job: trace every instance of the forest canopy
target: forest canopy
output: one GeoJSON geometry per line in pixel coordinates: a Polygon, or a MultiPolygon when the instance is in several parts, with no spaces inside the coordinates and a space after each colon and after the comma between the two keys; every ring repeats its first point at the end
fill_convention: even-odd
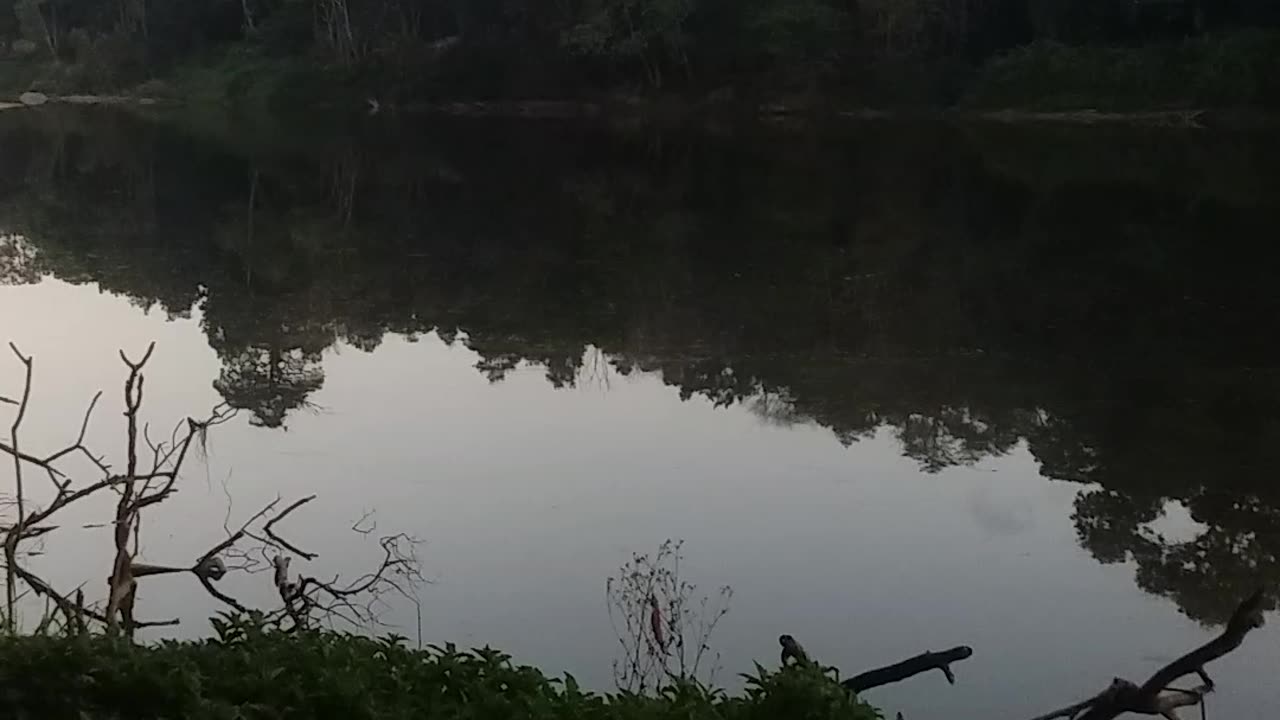
{"type": "MultiPolygon", "coordinates": [[[[222,95],[244,95],[268,73],[291,74],[286,85],[318,91],[345,84],[390,98],[522,97],[567,98],[605,92],[682,94],[727,100],[759,97],[838,96],[866,104],[952,104],[968,98],[1000,103],[1089,101],[1074,97],[1075,85],[1143,103],[1262,104],[1279,95],[1280,45],[1271,34],[1280,22],[1280,6],[1266,0],[176,0],[5,0],[0,27],[6,66],[38,60],[53,68],[36,78],[36,86],[83,91],[133,87],[147,79],[175,74],[175,68],[215,68],[212,78],[222,95]],[[324,80],[301,80],[320,69],[324,80]]],[[[179,73],[190,84],[201,78],[179,73]]]]}

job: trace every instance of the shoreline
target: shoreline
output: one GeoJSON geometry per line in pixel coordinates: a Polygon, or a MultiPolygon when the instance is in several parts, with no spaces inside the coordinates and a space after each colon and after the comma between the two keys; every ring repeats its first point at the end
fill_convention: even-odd
{"type": "MultiPolygon", "coordinates": [[[[649,122],[702,120],[751,121],[775,124],[794,122],[846,121],[863,122],[890,121],[946,121],[985,122],[1016,125],[1036,124],[1078,126],[1137,126],[1203,130],[1280,128],[1280,113],[1249,109],[1165,109],[1122,111],[1108,111],[1089,108],[1054,110],[1015,108],[986,109],[957,107],[912,109],[854,108],[774,102],[750,106],[650,99],[578,100],[469,100],[413,102],[402,105],[384,105],[370,97],[360,115],[434,115],[465,118],[583,121],[610,120],[649,122]]],[[[54,105],[172,108],[195,107],[203,104],[179,99],[118,94],[113,95],[25,93],[17,99],[0,99],[0,111],[54,105]]],[[[235,105],[217,104],[221,107],[234,109],[235,105]]]]}

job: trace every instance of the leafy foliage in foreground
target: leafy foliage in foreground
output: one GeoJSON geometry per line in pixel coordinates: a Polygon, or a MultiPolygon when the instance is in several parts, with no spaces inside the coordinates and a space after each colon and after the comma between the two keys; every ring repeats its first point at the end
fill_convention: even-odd
{"type": "Polygon", "coordinates": [[[201,719],[376,718],[501,718],[607,720],[671,718],[745,720],[778,718],[872,720],[880,714],[846,694],[834,681],[813,668],[790,668],[776,673],[759,668],[740,697],[691,685],[670,687],[655,697],[595,694],[580,689],[572,676],[552,680],[533,667],[515,666],[508,655],[489,649],[461,652],[451,645],[423,650],[408,649],[398,637],[378,639],[320,631],[285,633],[265,630],[252,619],[214,619],[217,638],[139,646],[100,636],[62,638],[42,635],[0,638],[0,716],[9,718],[156,717],[201,719]]]}

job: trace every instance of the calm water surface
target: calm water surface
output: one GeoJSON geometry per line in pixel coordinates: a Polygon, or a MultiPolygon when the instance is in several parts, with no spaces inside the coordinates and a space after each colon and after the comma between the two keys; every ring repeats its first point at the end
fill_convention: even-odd
{"type": "MultiPolygon", "coordinates": [[[[609,132],[547,125],[383,121],[321,132],[232,123],[154,124],[112,115],[18,112],[0,115],[0,336],[36,356],[36,388],[24,446],[56,448],[71,435],[95,390],[109,393],[89,439],[118,456],[121,368],[116,352],[158,343],[147,381],[147,417],[158,426],[228,401],[241,416],[212,434],[206,462],[190,464],[179,495],[144,522],[142,554],[147,562],[188,562],[266,500],[318,494],[319,500],[289,520],[291,537],[318,554],[312,573],[357,572],[379,556],[376,543],[347,529],[369,511],[380,528],[422,538],[424,640],[500,646],[527,661],[607,689],[615,642],[604,603],[604,581],[632,554],[683,537],[686,577],[708,591],[733,586],[732,609],[713,639],[729,684],[755,660],[773,664],[784,631],[847,673],[963,643],[976,648],[953,688],[938,674],[871,691],[869,700],[912,719],[1027,717],[1095,692],[1117,674],[1137,680],[1210,636],[1254,585],[1280,580],[1280,297],[1274,229],[1280,219],[1280,143],[1273,137],[1012,129],[867,126],[826,134],[609,132]]],[[[1271,625],[1217,665],[1216,717],[1269,717],[1280,711],[1280,634],[1271,625]]],[[[62,588],[100,577],[111,563],[105,529],[56,533],[34,562],[62,588]]],[[[147,617],[182,617],[178,635],[202,635],[217,605],[188,577],[144,583],[139,599],[147,617]]],[[[268,580],[255,575],[226,580],[241,596],[269,602],[268,580]]],[[[415,608],[399,603],[386,620],[414,637],[415,608]]],[[[21,366],[2,360],[0,394],[13,395],[21,366]]]]}

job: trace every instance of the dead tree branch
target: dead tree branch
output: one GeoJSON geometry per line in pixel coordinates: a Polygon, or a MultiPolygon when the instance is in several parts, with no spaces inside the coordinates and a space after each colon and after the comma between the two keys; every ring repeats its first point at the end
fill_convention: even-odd
{"type": "Polygon", "coordinates": [[[840,683],[844,688],[857,694],[869,689],[901,681],[931,670],[941,670],[950,684],[955,684],[956,680],[950,664],[972,657],[973,651],[969,646],[959,646],[940,652],[927,652],[892,665],[870,670],[851,677],[840,683]]]}
{"type": "Polygon", "coordinates": [[[1176,708],[1201,704],[1205,696],[1214,689],[1214,683],[1205,670],[1205,666],[1239,648],[1248,634],[1263,625],[1264,591],[1258,590],[1239,605],[1223,631],[1216,637],[1164,666],[1140,686],[1117,677],[1107,689],[1091,698],[1033,719],[1038,720],[1111,720],[1125,713],[1161,716],[1170,720],[1177,720],[1176,708]],[[1181,678],[1193,674],[1201,678],[1202,685],[1189,689],[1172,688],[1170,684],[1181,678]]]}
{"type": "Polygon", "coordinates": [[[205,422],[187,419],[185,436],[175,431],[171,444],[155,446],[155,461],[149,472],[139,472],[137,457],[137,416],[142,404],[143,368],[155,349],[152,342],[142,360],[134,363],[121,353],[131,372],[125,384],[125,415],[128,427],[128,467],[123,474],[112,474],[103,457],[91,452],[84,443],[92,416],[102,394],[96,393],[83,416],[75,442],[47,455],[39,456],[22,451],[18,434],[30,399],[34,361],[11,344],[10,348],[26,368],[24,391],[11,431],[10,444],[0,443],[0,452],[10,455],[14,462],[16,490],[16,522],[4,530],[3,539],[6,569],[7,628],[16,628],[16,610],[13,606],[18,580],[56,605],[61,613],[81,624],[85,618],[104,624],[112,632],[123,619],[127,633],[138,627],[172,624],[177,621],[135,623],[132,610],[136,591],[133,569],[141,509],[163,501],[171,495],[190,446],[210,426],[226,421],[233,413],[218,407],[205,422]],[[119,494],[112,526],[116,554],[110,579],[106,612],[100,612],[76,603],[19,562],[19,543],[44,535],[57,527],[43,524],[65,507],[110,489],[119,494]],[[39,467],[47,473],[56,492],[52,500],[42,509],[28,512],[23,466],[39,467]],[[84,455],[101,474],[100,480],[78,487],[56,464],[75,454],[84,455]],[[161,487],[149,492],[156,482],[161,487]]]}
{"type": "MultiPolygon", "coordinates": [[[[44,598],[50,611],[61,615],[70,631],[85,632],[88,621],[99,624],[109,633],[121,632],[131,638],[136,628],[177,624],[177,620],[139,621],[133,616],[140,578],[192,573],[210,595],[238,612],[249,612],[248,606],[214,586],[229,570],[225,557],[233,560],[232,570],[252,572],[261,567],[254,552],[277,567],[277,588],[283,607],[273,615],[292,618],[295,627],[304,627],[317,619],[341,619],[356,624],[376,624],[383,597],[391,591],[412,598],[411,586],[422,580],[413,551],[414,541],[402,534],[381,539],[382,559],[375,570],[347,583],[300,575],[294,582],[288,579],[288,553],[309,561],[319,557],[280,535],[276,525],[316,497],[301,498],[277,512],[280,497],[265,505],[233,532],[224,521],[227,535],[188,566],[141,563],[136,561],[143,510],[166,502],[175,491],[193,442],[203,451],[207,429],[232,419],[236,412],[222,404],[201,422],[191,418],[176,424],[168,440],[154,441],[145,422],[138,431],[146,381],[144,371],[156,348],[153,342],[137,362],[119,353],[128,370],[123,393],[126,436],[124,472],[113,473],[104,456],[95,454],[85,444],[91,417],[103,394],[97,392],[84,414],[75,441],[48,455],[29,454],[20,448],[19,435],[31,395],[34,361],[10,345],[26,370],[22,400],[9,403],[18,407],[7,445],[0,442],[0,453],[10,455],[15,468],[16,492],[13,503],[17,521],[0,529],[6,568],[5,628],[16,629],[16,603],[26,591],[44,598]],[[111,520],[84,527],[110,527],[114,551],[105,603],[86,607],[81,588],[65,594],[20,562],[20,543],[48,535],[60,527],[49,520],[68,506],[110,491],[116,495],[111,520]],[[53,496],[43,507],[29,504],[23,471],[35,466],[45,472],[52,482],[53,496]],[[82,485],[57,466],[73,455],[84,455],[100,475],[93,481],[82,485]],[[139,458],[140,437],[151,457],[139,458]],[[258,546],[237,547],[250,539],[258,546]]],[[[45,627],[56,620],[46,614],[45,627]]]]}
{"type": "MultiPolygon", "coordinates": [[[[973,649],[967,646],[958,646],[945,651],[924,653],[894,664],[866,671],[839,682],[844,689],[855,694],[877,687],[901,681],[932,670],[941,670],[951,685],[957,681],[950,665],[973,656],[973,649]]],[[[813,664],[813,660],[793,636],[785,634],[779,637],[782,664],[785,668],[789,660],[801,665],[813,664]]]]}
{"type": "Polygon", "coordinates": [[[292,504],[271,520],[264,526],[263,531],[270,539],[291,552],[309,561],[316,559],[318,555],[304,551],[275,534],[272,529],[274,525],[303,504],[313,501],[317,496],[312,495],[301,499],[292,504]]]}
{"type": "Polygon", "coordinates": [[[379,610],[384,604],[384,597],[389,593],[413,600],[412,587],[424,582],[419,570],[415,551],[416,541],[403,533],[381,538],[379,544],[383,552],[383,558],[375,570],[344,584],[338,576],[326,582],[311,576],[300,575],[296,581],[288,579],[289,563],[287,557],[277,556],[272,560],[275,572],[273,581],[284,604],[280,613],[292,619],[294,627],[309,627],[318,613],[321,619],[337,618],[354,626],[371,626],[379,624],[379,610]]]}
{"type": "MultiPolygon", "coordinates": [[[[411,586],[423,581],[413,549],[416,543],[406,535],[396,535],[380,539],[383,558],[375,570],[343,584],[338,577],[325,581],[300,574],[296,580],[289,577],[291,558],[283,553],[293,553],[308,561],[317,558],[316,554],[303,551],[295,544],[274,532],[275,525],[303,506],[315,500],[313,494],[293,502],[278,513],[272,514],[280,499],[273,500],[207,552],[190,569],[210,594],[237,611],[247,612],[246,606],[238,600],[220,591],[213,585],[227,569],[220,557],[253,557],[253,552],[269,559],[273,569],[273,584],[282,606],[265,617],[269,623],[290,622],[293,628],[307,628],[316,621],[336,618],[355,626],[378,625],[378,609],[387,592],[412,597],[411,586]],[[246,538],[257,541],[260,545],[254,550],[236,550],[236,545],[246,538]],[[217,573],[208,572],[215,562],[217,573]],[[260,523],[262,527],[255,531],[253,527],[260,523]]],[[[181,568],[157,566],[147,570],[152,574],[179,572],[181,568]]],[[[257,563],[251,559],[240,567],[252,572],[257,563]]]]}
{"type": "MultiPolygon", "coordinates": [[[[33,359],[22,354],[14,344],[10,342],[9,347],[25,368],[25,378],[21,398],[18,404],[18,409],[11,427],[10,440],[12,447],[15,483],[15,498],[17,518],[16,532],[11,531],[4,544],[5,561],[7,566],[15,566],[17,562],[17,550],[18,544],[26,530],[26,516],[22,453],[20,449],[19,432],[26,413],[31,391],[33,370],[33,359]]],[[[7,573],[6,578],[6,625],[11,632],[16,626],[16,605],[17,595],[16,580],[12,573],[7,573]]]]}
{"type": "MultiPolygon", "coordinates": [[[[82,590],[77,590],[74,603],[64,595],[55,590],[50,584],[21,565],[13,567],[13,572],[38,595],[45,597],[53,601],[65,615],[77,617],[81,624],[87,618],[106,625],[107,621],[106,616],[90,607],[84,606],[82,590]]],[[[167,620],[134,622],[133,628],[176,626],[180,623],[176,618],[167,620]]]]}

